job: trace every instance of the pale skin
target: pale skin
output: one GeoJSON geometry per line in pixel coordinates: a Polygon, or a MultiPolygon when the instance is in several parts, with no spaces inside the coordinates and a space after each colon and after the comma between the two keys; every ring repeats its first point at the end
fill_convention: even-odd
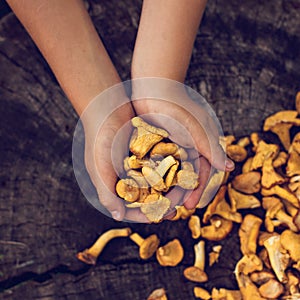
{"type": "MultiPolygon", "coordinates": [[[[108,88],[120,82],[119,76],[81,0],[6,0],[31,36],[52,69],[58,81],[77,113],[81,117],[92,99],[108,88]]],[[[132,62],[132,79],[147,77],[159,77],[184,82],[192,51],[194,42],[206,3],[206,0],[195,0],[187,2],[180,0],[144,0],[138,32],[132,62]]],[[[200,186],[184,204],[189,208],[194,207],[197,203],[206,183],[211,162],[216,168],[230,170],[234,169],[234,164],[226,157],[226,166],[224,154],[219,146],[213,147],[215,161],[211,159],[210,150],[204,142],[207,138],[196,121],[185,111],[179,106],[171,103],[161,106],[158,101],[151,100],[131,101],[121,92],[120,98],[123,105],[122,109],[117,109],[114,113],[104,124],[96,140],[95,149],[91,148],[93,144],[89,137],[95,134],[94,116],[86,116],[82,119],[86,137],[86,165],[92,181],[97,190],[100,202],[104,205],[116,220],[129,219],[142,222],[148,221],[140,212],[133,210],[127,212],[121,199],[116,196],[112,198],[103,187],[103,183],[99,179],[101,172],[105,172],[105,184],[110,191],[114,192],[117,177],[108,158],[111,152],[111,146],[113,137],[122,125],[130,120],[135,114],[152,113],[158,110],[186,125],[191,135],[195,139],[196,149],[201,155],[200,186]],[[98,153],[96,161],[89,159],[94,151],[98,153]]],[[[180,133],[171,128],[164,128],[170,132],[172,140],[180,142],[180,133]]],[[[98,118],[102,118],[108,109],[108,103],[101,103],[98,118]]],[[[208,116],[199,107],[195,109],[199,117],[203,115],[204,123],[210,124],[208,116]]],[[[174,193],[174,197],[179,201],[183,194],[174,193]]],[[[216,137],[215,129],[211,126],[211,136],[216,137]]]]}

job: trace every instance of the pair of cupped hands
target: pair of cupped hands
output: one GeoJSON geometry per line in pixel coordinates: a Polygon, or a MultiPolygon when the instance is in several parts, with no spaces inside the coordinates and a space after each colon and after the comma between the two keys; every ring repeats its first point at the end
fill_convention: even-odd
{"type": "Polygon", "coordinates": [[[208,204],[201,202],[201,196],[212,174],[212,170],[230,171],[234,169],[234,163],[228,159],[219,143],[221,133],[215,118],[209,111],[209,106],[200,105],[189,97],[185,91],[175,83],[176,88],[166,88],[164,92],[158,94],[153,86],[144,93],[138,93],[130,100],[124,92],[121,84],[106,91],[94,99],[81,116],[85,137],[85,151],[84,158],[87,171],[96,190],[101,204],[111,215],[116,220],[123,220],[144,223],[150,222],[138,208],[126,209],[124,200],[116,195],[115,188],[118,177],[122,172],[123,160],[128,154],[128,144],[132,132],[131,119],[135,116],[139,116],[153,125],[164,129],[168,132],[170,140],[188,150],[189,159],[194,161],[199,178],[199,186],[194,190],[188,192],[178,187],[170,190],[166,195],[171,201],[171,213],[167,215],[166,219],[172,218],[176,212],[175,205],[184,205],[188,210],[208,204]]]}

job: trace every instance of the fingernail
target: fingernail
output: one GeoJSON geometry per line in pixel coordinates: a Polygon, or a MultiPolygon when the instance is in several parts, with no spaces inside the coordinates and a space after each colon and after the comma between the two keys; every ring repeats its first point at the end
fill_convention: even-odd
{"type": "Polygon", "coordinates": [[[118,221],[120,220],[120,212],[116,210],[115,210],[111,212],[112,218],[118,221]]]}
{"type": "Polygon", "coordinates": [[[226,164],[226,168],[230,170],[234,168],[235,166],[233,161],[229,159],[226,159],[225,166],[226,164]]]}

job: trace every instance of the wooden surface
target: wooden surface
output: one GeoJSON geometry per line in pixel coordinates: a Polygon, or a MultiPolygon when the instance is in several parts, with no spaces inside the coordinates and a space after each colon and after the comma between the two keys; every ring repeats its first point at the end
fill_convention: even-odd
{"type": "MultiPolygon", "coordinates": [[[[185,221],[148,225],[118,223],[104,216],[91,207],[80,192],[73,174],[71,152],[73,130],[78,118],[37,49],[14,15],[10,13],[0,19],[0,223],[0,299],[145,299],[154,288],[165,287],[170,299],[194,299],[192,289],[196,285],[186,281],[182,275],[182,270],[193,263],[192,240],[185,221]],[[110,228],[129,226],[144,236],[157,232],[163,244],[177,236],[183,242],[186,253],[183,261],[177,268],[164,268],[159,266],[154,257],[144,262],[138,258],[138,248],[128,239],[124,238],[112,241],[104,250],[95,267],[88,267],[75,258],[76,253],[92,244],[100,233],[110,228]]],[[[201,93],[214,108],[222,124],[225,133],[242,136],[261,129],[262,121],[267,115],[282,109],[293,109],[295,93],[299,90],[300,66],[300,0],[284,0],[263,1],[211,0],[208,4],[204,19],[198,34],[186,83],[201,93]]],[[[89,1],[89,12],[123,80],[130,79],[130,64],[142,1],[96,1],[89,1]]],[[[236,284],[232,273],[235,263],[240,256],[236,229],[223,243],[224,252],[215,267],[207,270],[210,281],[202,286],[209,289],[215,286],[220,287],[235,288],[236,284]]],[[[207,243],[208,251],[214,243],[207,243]]]]}

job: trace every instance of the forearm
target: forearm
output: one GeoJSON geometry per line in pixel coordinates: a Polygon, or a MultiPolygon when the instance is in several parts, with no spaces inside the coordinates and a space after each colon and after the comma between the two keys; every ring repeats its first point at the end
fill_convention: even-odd
{"type": "Polygon", "coordinates": [[[176,0],[144,0],[142,12],[134,53],[132,65],[132,78],[151,77],[163,77],[183,82],[185,78],[191,55],[195,38],[206,4],[206,0],[192,0],[188,1],[176,0]]]}
{"type": "Polygon", "coordinates": [[[15,0],[6,0],[29,33],[48,62],[64,91],[78,113],[80,115],[92,99],[102,91],[120,81],[119,77],[99,37],[81,0],[15,0]]]}

